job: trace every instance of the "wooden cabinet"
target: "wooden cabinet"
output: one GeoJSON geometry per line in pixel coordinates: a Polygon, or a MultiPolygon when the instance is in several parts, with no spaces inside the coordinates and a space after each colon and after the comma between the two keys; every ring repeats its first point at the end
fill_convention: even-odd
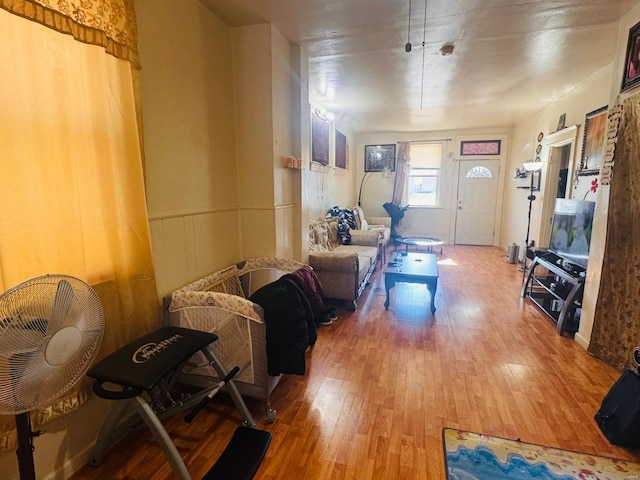
{"type": "Polygon", "coordinates": [[[550,252],[537,253],[527,272],[526,280],[522,288],[521,297],[527,297],[557,323],[556,329],[558,334],[574,333],[578,330],[582,303],[582,299],[586,270],[579,266],[565,262],[564,260],[550,252]]]}

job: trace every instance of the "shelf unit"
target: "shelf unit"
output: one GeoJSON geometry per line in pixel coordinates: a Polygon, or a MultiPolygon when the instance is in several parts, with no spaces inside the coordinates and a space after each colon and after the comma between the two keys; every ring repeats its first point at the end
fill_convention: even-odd
{"type": "Polygon", "coordinates": [[[557,334],[574,333],[578,330],[582,303],[582,299],[586,270],[581,267],[566,262],[561,258],[550,252],[546,252],[535,256],[533,261],[528,270],[525,283],[522,288],[521,297],[527,297],[547,314],[556,324],[557,334]]]}

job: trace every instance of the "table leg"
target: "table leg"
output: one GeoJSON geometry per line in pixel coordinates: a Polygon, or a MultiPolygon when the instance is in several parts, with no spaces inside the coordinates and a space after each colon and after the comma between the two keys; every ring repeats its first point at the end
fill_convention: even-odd
{"type": "Polygon", "coordinates": [[[434,314],[436,310],[435,303],[435,296],[437,289],[437,278],[427,282],[427,288],[431,295],[431,306],[430,304],[432,314],[434,314]]]}
{"type": "Polygon", "coordinates": [[[390,302],[390,293],[391,287],[392,289],[395,284],[395,280],[391,277],[392,276],[388,274],[386,275],[385,276],[385,283],[386,299],[384,304],[385,310],[389,310],[388,309],[390,302]]]}

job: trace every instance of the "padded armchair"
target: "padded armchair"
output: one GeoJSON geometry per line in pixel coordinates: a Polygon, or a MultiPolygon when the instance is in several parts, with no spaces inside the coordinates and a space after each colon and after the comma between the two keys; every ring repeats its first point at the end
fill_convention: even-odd
{"type": "Polygon", "coordinates": [[[366,217],[361,207],[356,205],[353,210],[356,221],[356,229],[350,231],[352,238],[352,244],[378,246],[382,241],[382,248],[386,247],[390,237],[391,227],[391,217],[366,217]]]}

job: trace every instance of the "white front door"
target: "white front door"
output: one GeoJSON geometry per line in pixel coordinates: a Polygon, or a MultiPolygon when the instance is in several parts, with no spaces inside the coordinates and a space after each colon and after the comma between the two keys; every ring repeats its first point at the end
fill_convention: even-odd
{"type": "Polygon", "coordinates": [[[478,245],[493,245],[496,202],[498,189],[500,160],[461,160],[459,168],[455,244],[478,245]]]}

